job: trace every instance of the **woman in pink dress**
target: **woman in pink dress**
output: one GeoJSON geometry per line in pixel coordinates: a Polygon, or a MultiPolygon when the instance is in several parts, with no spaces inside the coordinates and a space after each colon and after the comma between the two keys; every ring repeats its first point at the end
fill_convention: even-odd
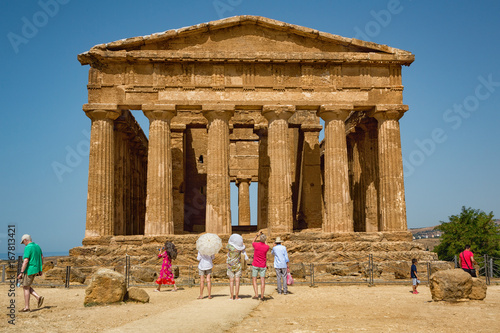
{"type": "Polygon", "coordinates": [[[156,282],[158,284],[158,288],[155,291],[161,292],[160,291],[162,285],[173,285],[172,291],[177,291],[177,288],[175,284],[174,276],[172,272],[172,262],[177,256],[177,251],[175,245],[171,242],[167,241],[164,246],[160,249],[158,254],[158,258],[163,258],[162,266],[160,272],[160,274],[156,282]]]}

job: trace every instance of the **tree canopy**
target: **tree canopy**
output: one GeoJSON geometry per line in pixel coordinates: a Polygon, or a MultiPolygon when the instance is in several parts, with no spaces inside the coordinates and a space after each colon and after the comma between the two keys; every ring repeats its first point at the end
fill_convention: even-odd
{"type": "Polygon", "coordinates": [[[470,245],[471,249],[474,253],[476,258],[485,254],[496,257],[500,257],[500,228],[493,220],[493,211],[488,214],[480,210],[477,210],[463,206],[460,214],[449,216],[449,222],[441,221],[441,225],[436,228],[443,232],[440,244],[433,251],[437,253],[440,260],[451,260],[458,254],[464,250],[465,245],[470,245]]]}

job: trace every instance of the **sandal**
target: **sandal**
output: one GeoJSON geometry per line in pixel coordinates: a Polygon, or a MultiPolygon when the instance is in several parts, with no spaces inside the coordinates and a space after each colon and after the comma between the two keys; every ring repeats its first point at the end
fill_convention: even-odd
{"type": "Polygon", "coordinates": [[[42,307],[44,300],[44,296],[40,296],[38,300],[38,308],[42,307]]]}
{"type": "Polygon", "coordinates": [[[24,308],[20,310],[18,311],[20,312],[30,312],[30,309],[26,309],[24,308]]]}

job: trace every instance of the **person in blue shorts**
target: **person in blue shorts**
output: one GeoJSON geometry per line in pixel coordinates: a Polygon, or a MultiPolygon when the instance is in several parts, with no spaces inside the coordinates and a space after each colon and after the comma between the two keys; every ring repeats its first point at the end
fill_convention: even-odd
{"type": "Polygon", "coordinates": [[[413,290],[413,294],[418,294],[417,288],[420,283],[420,280],[418,280],[417,268],[416,265],[418,261],[414,258],[415,259],[412,259],[411,271],[412,285],[413,290]]]}

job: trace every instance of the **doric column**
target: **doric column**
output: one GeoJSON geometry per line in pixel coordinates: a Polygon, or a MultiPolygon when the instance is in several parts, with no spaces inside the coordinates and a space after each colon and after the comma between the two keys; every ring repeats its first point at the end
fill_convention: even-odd
{"type": "Polygon", "coordinates": [[[146,212],[144,236],[174,234],[173,215],[172,176],[172,166],[170,142],[170,121],[176,114],[175,105],[160,105],[143,105],[143,112],[150,121],[148,155],[147,178],[146,212]]]}
{"type": "Polygon", "coordinates": [[[238,225],[242,226],[246,226],[250,225],[251,221],[250,202],[249,188],[251,181],[251,176],[238,176],[236,179],[236,184],[238,188],[238,225]]]}
{"type": "Polygon", "coordinates": [[[353,105],[324,105],[320,107],[318,114],[325,122],[325,138],[324,161],[324,187],[325,217],[323,223],[323,232],[353,232],[352,204],[349,189],[347,146],[346,142],[345,121],[353,109],[353,105]]]}
{"type": "Polygon", "coordinates": [[[378,161],[377,124],[374,120],[373,122],[359,124],[363,131],[363,137],[361,141],[362,148],[361,169],[362,167],[361,178],[361,188],[363,192],[364,200],[364,206],[365,228],[366,232],[375,232],[379,231],[378,202],[378,184],[377,180],[378,176],[378,161]]]}
{"type": "Polygon", "coordinates": [[[270,234],[283,233],[289,233],[293,231],[292,201],[291,184],[290,148],[288,141],[288,119],[292,116],[295,111],[295,106],[285,105],[267,105],[263,107],[263,115],[268,119],[268,152],[270,164],[270,168],[268,194],[268,226],[270,234]]]}
{"type": "Polygon", "coordinates": [[[83,109],[88,117],[92,120],[90,145],[87,208],[85,237],[110,236],[114,234],[114,211],[115,207],[114,188],[114,128],[113,124],[114,120],[120,116],[120,112],[117,108],[117,104],[84,104],[83,109]]]}
{"type": "Polygon", "coordinates": [[[229,162],[229,121],[234,113],[234,105],[203,105],[203,114],[208,121],[207,169],[207,185],[206,208],[206,232],[222,235],[231,235],[230,191],[229,162]]]}
{"type": "MultiPolygon", "coordinates": [[[[322,225],[322,202],[317,198],[321,198],[321,161],[319,139],[319,134],[322,128],[319,122],[315,124],[301,124],[301,130],[304,137],[302,155],[302,163],[300,179],[299,194],[298,204],[301,212],[300,216],[307,224],[307,228],[320,228],[322,225]]],[[[301,226],[299,219],[299,227],[305,227],[301,226]]]]}
{"type": "Polygon", "coordinates": [[[184,230],[184,215],[185,197],[184,193],[185,183],[185,164],[186,154],[184,146],[185,146],[186,124],[174,123],[171,126],[171,137],[172,159],[172,169],[173,203],[174,210],[173,211],[174,233],[182,233],[184,230]]]}
{"type": "Polygon", "coordinates": [[[269,157],[267,152],[268,146],[268,140],[267,126],[260,124],[256,124],[254,131],[259,137],[259,144],[258,179],[258,183],[257,222],[257,226],[258,230],[268,228],[268,196],[269,174],[270,167],[269,162],[269,157]]]}
{"type": "Polygon", "coordinates": [[[407,231],[406,211],[403,168],[400,133],[399,120],[408,109],[407,105],[377,105],[373,116],[378,120],[378,133],[379,189],[380,221],[380,225],[381,231],[407,231]]]}

